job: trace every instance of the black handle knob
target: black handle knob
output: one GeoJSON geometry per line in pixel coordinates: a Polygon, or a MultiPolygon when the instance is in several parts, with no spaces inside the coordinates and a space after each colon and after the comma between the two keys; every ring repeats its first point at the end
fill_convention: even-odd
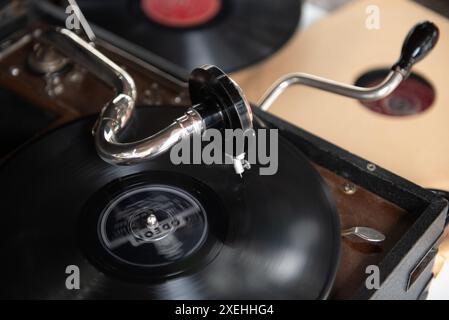
{"type": "Polygon", "coordinates": [[[399,68],[408,71],[412,68],[413,65],[421,60],[433,49],[437,42],[439,37],[439,30],[437,26],[431,22],[426,21],[416,25],[408,34],[405,40],[402,48],[401,57],[399,61],[393,66],[393,70],[399,68]]]}

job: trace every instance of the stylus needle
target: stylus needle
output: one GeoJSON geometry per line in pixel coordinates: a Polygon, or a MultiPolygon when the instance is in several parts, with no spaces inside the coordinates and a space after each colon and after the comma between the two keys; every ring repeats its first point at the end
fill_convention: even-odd
{"type": "Polygon", "coordinates": [[[364,227],[353,227],[349,229],[347,229],[342,231],[341,235],[344,237],[349,238],[357,238],[364,241],[371,243],[379,243],[384,242],[386,238],[385,235],[378,231],[372,228],[364,227]]]}

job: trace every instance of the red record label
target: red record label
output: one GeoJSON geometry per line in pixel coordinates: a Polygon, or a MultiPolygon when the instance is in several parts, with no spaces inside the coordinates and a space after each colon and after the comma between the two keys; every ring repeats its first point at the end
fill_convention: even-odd
{"type": "Polygon", "coordinates": [[[211,20],[217,15],[221,8],[221,0],[141,0],[141,8],[147,17],[160,24],[171,27],[182,28],[199,26],[206,23],[211,20]]]}

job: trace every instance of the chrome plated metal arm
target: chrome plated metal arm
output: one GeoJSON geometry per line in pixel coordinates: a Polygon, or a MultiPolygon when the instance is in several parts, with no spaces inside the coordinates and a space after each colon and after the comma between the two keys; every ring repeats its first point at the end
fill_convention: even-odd
{"type": "Polygon", "coordinates": [[[303,73],[295,73],[287,75],[279,80],[267,91],[258,104],[262,110],[267,111],[281,94],[288,88],[293,85],[303,85],[326,91],[332,93],[360,100],[379,100],[389,95],[396,89],[406,76],[405,72],[397,71],[391,71],[384,81],[380,84],[374,87],[366,88],[342,84],[331,80],[303,73]]]}
{"type": "Polygon", "coordinates": [[[56,29],[43,33],[43,38],[50,42],[70,58],[81,64],[101,78],[115,89],[117,96],[104,107],[93,132],[95,136],[96,145],[99,156],[105,161],[116,164],[128,164],[154,158],[168,150],[186,136],[203,130],[202,118],[194,110],[190,111],[163,130],[143,140],[129,143],[120,143],[119,135],[127,125],[133,113],[137,96],[136,86],[131,76],[124,70],[88,43],[74,33],[66,29],[56,29]]]}
{"type": "Polygon", "coordinates": [[[391,69],[391,71],[382,83],[370,88],[366,88],[343,84],[330,80],[303,73],[295,73],[287,75],[276,82],[264,95],[261,99],[258,104],[262,110],[267,111],[278,97],[288,88],[293,85],[304,85],[351,98],[359,100],[372,101],[384,98],[393,92],[403,80],[407,78],[413,65],[425,57],[433,48],[438,40],[439,34],[438,28],[432,22],[424,22],[417,25],[410,31],[405,40],[403,45],[400,59],[391,69]]]}
{"type": "Polygon", "coordinates": [[[252,126],[252,114],[249,104],[243,95],[240,88],[218,68],[213,66],[204,66],[193,71],[189,83],[191,99],[194,104],[183,116],[175,120],[171,125],[149,137],[139,141],[129,142],[120,142],[120,135],[127,125],[132,116],[137,98],[137,89],[132,77],[124,70],[87,42],[69,30],[60,28],[44,32],[41,36],[41,40],[48,42],[74,61],[85,67],[115,89],[116,97],[104,106],[93,131],[95,139],[97,151],[100,157],[107,162],[115,164],[131,164],[158,157],[186,137],[196,134],[200,134],[208,128],[226,129],[228,125],[232,129],[240,128],[245,130],[252,126]]]}
{"type": "MultiPolygon", "coordinates": [[[[87,42],[69,30],[60,28],[40,34],[41,39],[54,46],[69,58],[85,67],[115,89],[116,97],[103,108],[94,130],[97,151],[100,157],[108,162],[116,164],[130,164],[154,158],[167,151],[184,138],[196,134],[201,134],[208,128],[229,129],[251,129],[253,119],[250,105],[237,85],[219,69],[213,66],[204,66],[193,71],[189,81],[190,94],[193,105],[185,114],[163,130],[143,140],[131,142],[120,142],[120,135],[127,125],[133,113],[137,97],[137,89],[132,77],[124,70],[87,42]]],[[[430,52],[438,38],[438,28],[428,21],[416,26],[409,34],[403,46],[401,59],[392,67],[392,71],[382,84],[372,88],[362,88],[346,85],[306,74],[294,74],[281,79],[262,100],[260,105],[265,111],[283,91],[293,84],[302,84],[338,94],[362,100],[374,100],[382,98],[392,92],[409,73],[412,66],[430,52]]]]}
{"type": "Polygon", "coordinates": [[[126,95],[122,95],[117,97],[111,104],[107,106],[100,119],[95,135],[95,140],[98,154],[104,160],[110,163],[119,164],[130,164],[152,159],[164,153],[169,150],[183,139],[196,133],[199,134],[204,130],[203,120],[199,114],[191,108],[184,116],[176,120],[169,126],[154,135],[139,141],[127,143],[119,143],[118,136],[126,124],[123,126],[118,123],[115,116],[120,109],[126,110],[132,103],[126,95]],[[112,110],[112,118],[107,114],[112,110]]]}

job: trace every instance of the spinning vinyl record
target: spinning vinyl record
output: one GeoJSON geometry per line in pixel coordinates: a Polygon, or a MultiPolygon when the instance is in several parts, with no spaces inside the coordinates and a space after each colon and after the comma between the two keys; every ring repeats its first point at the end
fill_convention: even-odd
{"type": "MultiPolygon", "coordinates": [[[[276,299],[307,299],[326,298],[335,276],[340,244],[338,217],[321,179],[308,162],[294,147],[280,137],[279,144],[279,169],[277,175],[260,177],[257,164],[241,178],[228,165],[172,165],[168,154],[141,164],[129,166],[115,166],[105,163],[97,156],[91,132],[96,118],[86,118],[51,132],[24,147],[0,166],[1,196],[1,229],[0,298],[7,299],[276,299]],[[78,270],[79,288],[71,288],[68,278],[72,270],[78,270]]],[[[140,138],[159,130],[184,111],[171,108],[140,108],[134,121],[125,134],[124,139],[140,138]]]]}
{"type": "Polygon", "coordinates": [[[206,64],[217,65],[226,72],[235,71],[266,58],[281,47],[292,35],[298,26],[301,8],[301,0],[284,0],[280,1],[264,0],[113,0],[106,1],[79,0],[78,4],[86,17],[90,22],[156,54],[175,64],[188,70],[206,64]]]}

